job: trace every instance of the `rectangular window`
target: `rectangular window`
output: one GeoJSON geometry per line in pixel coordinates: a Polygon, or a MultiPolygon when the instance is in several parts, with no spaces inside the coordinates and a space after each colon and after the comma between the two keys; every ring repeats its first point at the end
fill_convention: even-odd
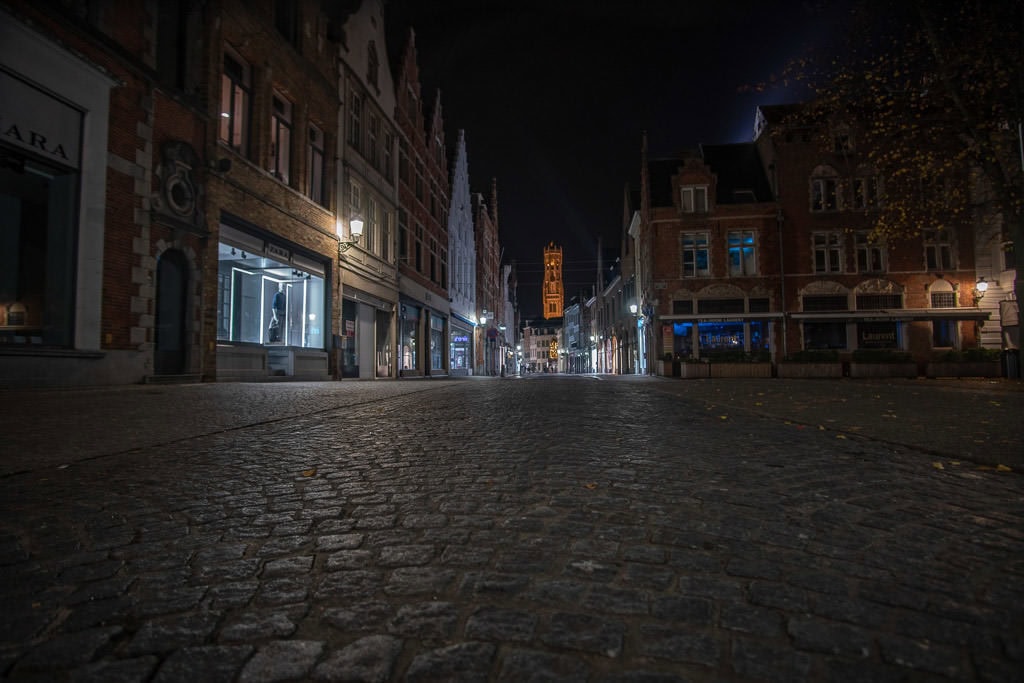
{"type": "Polygon", "coordinates": [[[416,166],[415,171],[416,175],[415,180],[415,195],[418,200],[422,202],[425,200],[424,173],[424,165],[422,160],[417,159],[415,166],[416,166]]]}
{"type": "Polygon", "coordinates": [[[935,348],[956,348],[957,344],[957,323],[952,320],[932,320],[932,346],[935,348]]]}
{"type": "Polygon", "coordinates": [[[802,299],[803,312],[841,311],[845,311],[849,309],[848,297],[844,294],[829,294],[825,295],[804,295],[802,299]]]}
{"type": "Polygon", "coordinates": [[[729,272],[730,276],[743,276],[756,275],[757,271],[756,263],[755,234],[753,230],[743,230],[741,231],[730,231],[727,236],[729,272]]]}
{"type": "Polygon", "coordinates": [[[374,197],[368,195],[366,202],[364,225],[364,233],[363,240],[366,250],[376,254],[377,244],[377,239],[379,228],[377,210],[377,204],[374,197]]]}
{"type": "Polygon", "coordinates": [[[879,204],[878,181],[876,176],[862,176],[854,178],[853,185],[853,198],[854,208],[863,210],[867,209],[876,208],[879,204]]]}
{"type": "Polygon", "coordinates": [[[1014,245],[1012,242],[1007,242],[1002,245],[1002,249],[1003,271],[1016,269],[1016,263],[1014,245]]]}
{"type": "Polygon", "coordinates": [[[323,206],[327,206],[327,197],[325,179],[324,133],[315,125],[309,124],[309,143],[307,153],[308,196],[315,202],[323,206]]]}
{"type": "Polygon", "coordinates": [[[748,312],[755,313],[764,313],[770,311],[770,302],[769,298],[757,297],[759,298],[752,298],[748,299],[748,312]]]}
{"type": "Polygon", "coordinates": [[[804,349],[847,349],[847,335],[846,324],[841,322],[808,322],[803,325],[804,349]]]}
{"type": "Polygon", "coordinates": [[[408,237],[407,214],[405,209],[398,209],[398,255],[399,259],[404,260],[408,259],[408,237]]]}
{"type": "Polygon", "coordinates": [[[705,213],[708,211],[707,190],[707,186],[683,186],[681,189],[681,208],[683,213],[705,213]]]}
{"type": "Polygon", "coordinates": [[[842,263],[843,259],[841,237],[840,232],[821,232],[813,233],[814,273],[833,273],[842,272],[842,263]]]}
{"type": "Polygon", "coordinates": [[[698,314],[704,315],[719,314],[725,315],[732,314],[741,314],[745,312],[745,300],[741,298],[733,299],[704,299],[698,300],[698,314]]]}
{"type": "Polygon", "coordinates": [[[697,232],[695,233],[685,233],[681,234],[682,268],[683,277],[705,277],[710,275],[709,264],[708,241],[708,232],[697,232]]]}
{"type": "Polygon", "coordinates": [[[404,139],[399,141],[399,162],[398,173],[400,182],[406,185],[410,185],[410,165],[408,151],[408,145],[404,139]]]}
{"type": "Polygon", "coordinates": [[[297,4],[290,0],[275,0],[274,5],[274,14],[275,26],[279,34],[290,44],[294,46],[298,46],[298,31],[297,4]]]}
{"type": "Polygon", "coordinates": [[[219,139],[243,155],[248,154],[249,118],[249,101],[251,89],[251,69],[245,61],[225,53],[223,63],[219,139]]]}
{"type": "Polygon", "coordinates": [[[930,297],[931,301],[931,306],[934,308],[956,308],[956,297],[955,292],[933,292],[930,297]]]}
{"type": "Polygon", "coordinates": [[[361,186],[357,183],[351,180],[350,180],[349,185],[348,202],[350,214],[357,214],[361,211],[362,207],[361,186]]]}
{"type": "Polygon", "coordinates": [[[381,161],[380,160],[379,140],[380,132],[380,119],[376,114],[370,113],[367,129],[367,159],[373,167],[379,169],[381,161]]]}
{"type": "Polygon", "coordinates": [[[326,305],[325,282],[321,273],[313,272],[296,279],[292,265],[267,256],[256,258],[247,255],[243,248],[222,242],[219,246],[218,269],[217,335],[219,340],[324,349],[326,336],[322,321],[329,320],[329,310],[326,305]]]}
{"type": "Polygon", "coordinates": [[[362,98],[354,93],[351,97],[349,112],[348,143],[357,151],[362,153],[362,98]]]}
{"type": "Polygon", "coordinates": [[[274,176],[286,184],[289,184],[290,172],[292,116],[292,103],[279,94],[275,92],[272,97],[271,144],[270,156],[271,172],[274,176]]]}
{"type": "Polygon", "coordinates": [[[835,211],[839,209],[839,199],[838,182],[835,177],[818,177],[812,179],[811,194],[811,210],[816,212],[835,211]]]}
{"type": "Polygon", "coordinates": [[[394,139],[392,133],[389,131],[384,133],[383,154],[383,173],[389,184],[393,182],[392,174],[393,172],[393,151],[392,151],[394,139]]]}
{"type": "Polygon", "coordinates": [[[953,258],[952,247],[949,232],[945,229],[928,229],[923,231],[923,236],[927,269],[941,271],[953,269],[953,258]]]}
{"type": "Polygon", "coordinates": [[[423,273],[423,240],[424,230],[422,225],[417,225],[415,229],[415,237],[413,246],[414,254],[413,254],[416,272],[423,273]]]}
{"type": "Polygon", "coordinates": [[[447,289],[448,285],[448,272],[447,253],[447,249],[442,247],[440,251],[440,259],[441,269],[439,285],[447,289]]]}
{"type": "Polygon", "coordinates": [[[903,309],[903,300],[901,294],[860,294],[856,296],[856,304],[857,310],[878,310],[903,309]]]}
{"type": "Polygon", "coordinates": [[[431,281],[436,283],[438,280],[437,242],[434,238],[430,238],[429,243],[429,276],[431,281]]]}
{"type": "Polygon", "coordinates": [[[58,166],[49,166],[4,148],[2,154],[4,163],[0,165],[0,206],[2,210],[0,221],[0,348],[16,345],[72,346],[76,295],[75,282],[78,188],[81,180],[78,172],[58,166]]]}
{"type": "Polygon", "coordinates": [[[858,348],[879,349],[901,349],[900,324],[896,322],[863,322],[857,324],[857,338],[858,348]]]}
{"type": "Polygon", "coordinates": [[[858,231],[855,235],[855,241],[856,247],[858,272],[864,273],[875,272],[883,272],[885,269],[885,247],[880,243],[871,241],[869,231],[858,231]]]}
{"type": "Polygon", "coordinates": [[[382,210],[381,223],[380,256],[384,261],[390,261],[391,257],[392,224],[393,216],[392,212],[382,210]]]}
{"type": "Polygon", "coordinates": [[[672,315],[689,315],[693,314],[693,302],[690,298],[686,300],[672,300],[672,315]]]}

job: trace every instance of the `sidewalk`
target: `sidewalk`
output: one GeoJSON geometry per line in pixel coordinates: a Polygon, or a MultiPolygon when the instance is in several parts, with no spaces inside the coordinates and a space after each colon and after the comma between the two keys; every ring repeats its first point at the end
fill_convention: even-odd
{"type": "Polygon", "coordinates": [[[657,386],[661,390],[703,401],[711,409],[727,416],[736,412],[757,414],[793,423],[793,429],[826,429],[846,438],[863,437],[914,448],[935,455],[937,462],[961,461],[992,467],[1002,465],[1024,472],[1024,382],[1001,379],[903,379],[881,380],[853,379],[738,379],[662,379],[657,386]]]}

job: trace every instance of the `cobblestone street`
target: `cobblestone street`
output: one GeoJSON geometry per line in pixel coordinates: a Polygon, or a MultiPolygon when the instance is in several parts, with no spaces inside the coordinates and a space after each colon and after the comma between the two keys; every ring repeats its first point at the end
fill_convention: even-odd
{"type": "Polygon", "coordinates": [[[876,681],[1019,681],[1024,679],[1024,482],[1020,452],[1024,391],[999,386],[761,380],[762,384],[579,376],[536,376],[525,379],[494,379],[157,386],[97,390],[0,392],[0,675],[12,680],[137,681],[876,681]]]}

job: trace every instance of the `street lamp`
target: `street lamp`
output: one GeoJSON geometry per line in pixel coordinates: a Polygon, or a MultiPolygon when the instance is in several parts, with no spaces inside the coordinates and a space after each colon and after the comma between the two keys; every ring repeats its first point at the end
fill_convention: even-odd
{"type": "Polygon", "coordinates": [[[988,288],[989,284],[983,276],[976,283],[975,288],[974,301],[974,305],[977,306],[979,302],[983,299],[988,288]]]}
{"type": "Polygon", "coordinates": [[[339,220],[336,228],[339,241],[338,248],[339,260],[343,253],[347,251],[359,241],[363,232],[364,221],[358,216],[352,216],[349,221],[349,233],[350,239],[344,239],[341,223],[339,220]]]}

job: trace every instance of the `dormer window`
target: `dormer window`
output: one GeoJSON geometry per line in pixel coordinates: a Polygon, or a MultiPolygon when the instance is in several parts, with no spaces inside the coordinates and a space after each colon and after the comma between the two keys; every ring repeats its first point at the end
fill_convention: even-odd
{"type": "Polygon", "coordinates": [[[688,185],[681,187],[681,209],[683,213],[707,213],[708,209],[707,190],[707,185],[688,185]]]}

